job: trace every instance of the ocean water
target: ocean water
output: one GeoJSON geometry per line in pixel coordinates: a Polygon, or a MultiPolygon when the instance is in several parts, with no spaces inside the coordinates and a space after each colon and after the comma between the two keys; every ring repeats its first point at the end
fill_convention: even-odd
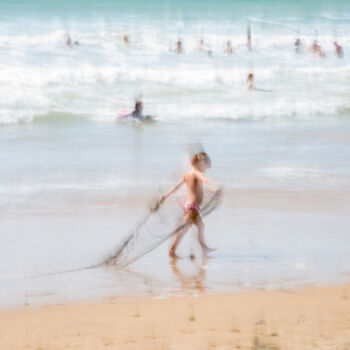
{"type": "Polygon", "coordinates": [[[57,300],[146,291],[158,296],[170,293],[228,290],[251,287],[287,287],[310,283],[349,282],[350,270],[349,237],[350,179],[350,5],[345,1],[146,1],[47,1],[1,0],[0,9],[0,306],[57,300]],[[176,264],[168,264],[165,245],[132,265],[128,271],[106,268],[83,270],[103,260],[143,215],[150,199],[170,187],[188,166],[188,153],[203,146],[213,159],[213,166],[208,175],[225,188],[223,205],[206,220],[208,240],[217,249],[210,260],[202,260],[192,234],[183,242],[180,252],[184,258],[176,264]],[[143,98],[144,113],[155,117],[153,122],[118,121],[116,117],[120,110],[131,110],[136,98],[143,98]],[[327,55],[324,59],[313,57],[307,49],[316,39],[327,55]],[[254,73],[256,86],[269,92],[245,91],[245,80],[249,72],[254,73]],[[335,39],[344,49],[344,59],[335,58],[333,46],[335,39]],[[172,51],[178,39],[183,42],[184,54],[176,55],[172,51]],[[293,51],[296,37],[304,43],[302,53],[298,55],[293,51]],[[246,48],[247,26],[252,32],[252,51],[246,48]],[[227,39],[232,42],[233,54],[228,56],[223,53],[227,39]],[[81,44],[70,49],[65,44],[68,35],[81,44]],[[196,50],[200,39],[204,40],[204,53],[196,50]],[[123,44],[124,34],[129,36],[130,45],[123,44]],[[73,269],[82,269],[75,273],[63,273],[73,269]],[[187,259],[194,252],[196,260],[187,259]]]}
{"type": "Polygon", "coordinates": [[[284,119],[288,117],[311,118],[348,115],[350,110],[348,89],[350,57],[346,52],[349,45],[349,6],[344,2],[285,2],[281,5],[273,1],[252,1],[248,2],[226,1],[141,2],[99,1],[80,1],[76,2],[34,1],[29,5],[24,1],[1,1],[0,8],[2,16],[0,42],[1,57],[0,68],[1,124],[29,122],[39,118],[49,118],[55,113],[63,113],[71,118],[77,116],[98,121],[114,121],[117,111],[131,108],[135,97],[142,96],[148,114],[156,115],[159,121],[218,119],[239,120],[284,119]],[[327,59],[316,59],[309,54],[294,55],[294,41],[299,37],[307,49],[316,38],[326,52],[327,59]],[[247,95],[243,88],[248,72],[255,73],[257,87],[274,90],[268,94],[247,95]],[[334,39],[345,47],[345,59],[337,60],[333,54],[334,39]],[[175,56],[171,51],[179,37],[183,42],[185,55],[175,56]],[[69,51],[64,44],[68,33],[82,45],[69,51]],[[214,52],[211,58],[196,51],[200,38],[205,41],[205,48],[214,52]],[[250,24],[252,33],[252,53],[246,50],[246,29],[250,24]],[[231,40],[235,53],[228,57],[223,53],[227,39],[231,40]],[[126,33],[130,38],[130,46],[126,48],[121,40],[126,33]]]}

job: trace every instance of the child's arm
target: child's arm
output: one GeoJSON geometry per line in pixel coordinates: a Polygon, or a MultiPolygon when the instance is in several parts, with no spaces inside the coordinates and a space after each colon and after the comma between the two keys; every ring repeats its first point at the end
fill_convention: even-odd
{"type": "Polygon", "coordinates": [[[174,186],[165,194],[161,196],[160,200],[160,204],[161,203],[169,196],[176,191],[184,184],[185,180],[185,179],[183,176],[180,181],[174,186]]]}
{"type": "Polygon", "coordinates": [[[202,174],[200,174],[199,177],[200,181],[207,185],[207,186],[211,192],[217,192],[221,191],[221,188],[214,183],[213,181],[206,177],[202,174]]]}

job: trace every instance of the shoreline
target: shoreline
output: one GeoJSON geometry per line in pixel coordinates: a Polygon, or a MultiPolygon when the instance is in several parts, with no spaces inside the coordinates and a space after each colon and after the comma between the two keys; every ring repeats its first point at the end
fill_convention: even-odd
{"type": "Polygon", "coordinates": [[[313,286],[284,290],[248,290],[236,292],[211,294],[202,293],[198,296],[183,296],[160,298],[141,296],[114,296],[99,301],[52,304],[0,310],[0,349],[30,349],[37,350],[56,349],[188,349],[286,349],[317,348],[349,349],[350,342],[350,283],[340,285],[313,286]]]}
{"type": "Polygon", "coordinates": [[[4,292],[0,294],[0,308],[17,305],[55,303],[85,300],[89,302],[112,295],[124,295],[129,293],[168,296],[180,292],[184,286],[212,293],[233,292],[247,288],[297,288],[303,286],[349,283],[349,257],[347,248],[349,240],[346,229],[349,221],[346,212],[348,201],[341,207],[332,208],[338,201],[314,199],[306,212],[308,200],[298,193],[289,201],[282,196],[266,201],[267,193],[259,193],[254,200],[253,191],[241,204],[242,195],[225,197],[222,205],[211,215],[205,218],[206,230],[205,235],[208,243],[219,248],[209,259],[204,259],[194,237],[194,231],[188,233],[179,247],[178,253],[182,257],[173,264],[169,261],[166,244],[137,261],[126,271],[115,266],[104,266],[94,269],[87,268],[102,261],[111,254],[140,214],[131,215],[130,203],[126,202],[119,212],[114,205],[108,212],[103,206],[86,220],[86,212],[73,212],[69,215],[48,214],[21,216],[21,222],[4,214],[3,227],[9,229],[6,235],[9,239],[2,249],[2,259],[4,268],[0,277],[4,292]],[[265,209],[253,206],[252,201],[265,202],[265,209]],[[22,246],[32,247],[24,251],[16,242],[21,240],[22,246]],[[251,204],[251,209],[240,208],[244,204],[251,204]],[[322,210],[328,208],[327,214],[322,210]],[[10,239],[16,237],[16,241],[10,239]]]}

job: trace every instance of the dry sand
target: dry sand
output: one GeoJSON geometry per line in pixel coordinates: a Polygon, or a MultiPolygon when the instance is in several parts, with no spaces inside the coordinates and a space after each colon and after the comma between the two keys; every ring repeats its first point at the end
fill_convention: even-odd
{"type": "Polygon", "coordinates": [[[248,291],[226,294],[174,297],[164,299],[113,297],[101,302],[62,304],[0,311],[0,350],[8,350],[33,349],[33,350],[104,349],[186,350],[201,349],[252,349],[256,350],[279,349],[315,349],[350,350],[350,284],[341,286],[311,287],[288,291],[248,291]]]}

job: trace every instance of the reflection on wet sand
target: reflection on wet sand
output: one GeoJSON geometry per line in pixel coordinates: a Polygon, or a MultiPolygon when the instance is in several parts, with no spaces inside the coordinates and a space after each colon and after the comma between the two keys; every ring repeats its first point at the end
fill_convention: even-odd
{"type": "Polygon", "coordinates": [[[196,268],[196,273],[191,275],[187,274],[180,268],[178,259],[170,259],[169,263],[173,273],[180,282],[182,287],[183,291],[190,290],[195,290],[199,292],[205,292],[204,282],[206,278],[206,274],[205,267],[207,263],[207,257],[202,258],[199,263],[191,256],[191,260],[192,268],[194,264],[196,268]]]}

